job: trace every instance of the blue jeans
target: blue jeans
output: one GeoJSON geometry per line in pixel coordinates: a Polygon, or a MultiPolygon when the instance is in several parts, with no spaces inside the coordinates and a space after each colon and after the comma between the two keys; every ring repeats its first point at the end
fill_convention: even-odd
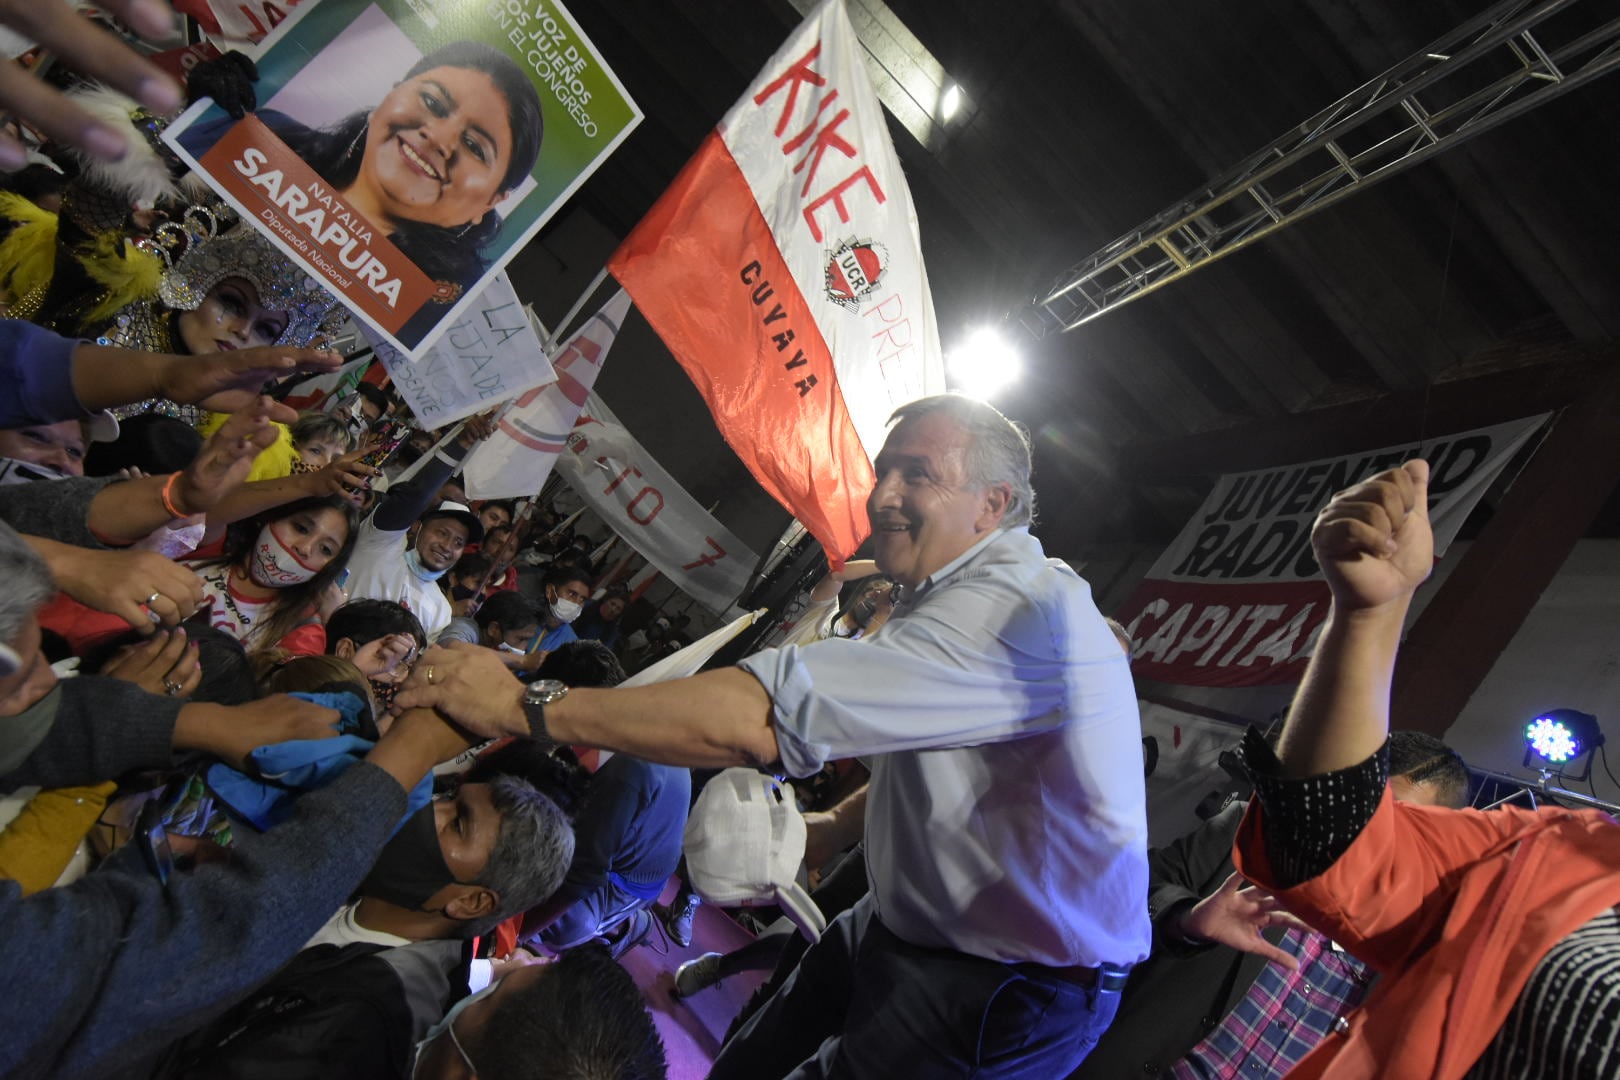
{"type": "Polygon", "coordinates": [[[1041,1080],[1064,1076],[1082,1061],[1113,1018],[1119,995],[1084,989],[1031,965],[1010,965],[949,950],[920,948],[899,939],[878,920],[869,895],[834,921],[778,992],[728,1041],[710,1074],[710,1080],[818,1080],[970,1078],[1019,1078],[1041,1080]]]}

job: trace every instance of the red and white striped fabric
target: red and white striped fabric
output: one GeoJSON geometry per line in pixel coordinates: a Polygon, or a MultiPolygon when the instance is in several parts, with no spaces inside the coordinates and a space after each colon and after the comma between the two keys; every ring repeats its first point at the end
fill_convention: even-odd
{"type": "Polygon", "coordinates": [[[897,406],[944,389],[943,364],[913,206],[854,32],[840,0],[825,0],[782,47],[608,264],[702,393],[724,436],[764,487],[816,536],[838,566],[870,532],[864,503],[873,483],[871,460],[883,442],[888,417],[897,406]]]}
{"type": "Polygon", "coordinates": [[[629,308],[630,298],[621,289],[589,320],[568,339],[560,353],[552,361],[558,380],[522,394],[501,417],[497,432],[476,448],[463,469],[468,495],[476,499],[527,497],[537,495],[564,448],[629,308]]]}

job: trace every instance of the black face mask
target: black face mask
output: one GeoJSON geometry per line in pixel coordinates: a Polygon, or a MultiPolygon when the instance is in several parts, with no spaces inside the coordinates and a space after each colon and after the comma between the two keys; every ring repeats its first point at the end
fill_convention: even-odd
{"type": "Polygon", "coordinates": [[[452,600],[459,601],[471,598],[476,592],[476,588],[469,588],[458,584],[452,586],[450,591],[452,600]]]}
{"type": "Polygon", "coordinates": [[[359,895],[373,897],[413,910],[424,911],[426,902],[445,885],[458,883],[444,860],[438,837],[434,804],[430,803],[411,815],[384,847],[371,870],[357,890],[359,895]]]}

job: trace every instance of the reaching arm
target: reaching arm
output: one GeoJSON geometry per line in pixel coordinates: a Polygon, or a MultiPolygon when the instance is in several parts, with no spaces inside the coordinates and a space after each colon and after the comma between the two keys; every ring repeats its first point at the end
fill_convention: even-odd
{"type": "Polygon", "coordinates": [[[763,765],[779,759],[771,703],[761,683],[741,669],[729,668],[641,688],[575,691],[546,709],[546,731],[533,731],[522,707],[523,684],[509,672],[493,650],[460,643],[425,651],[396,699],[396,708],[433,707],[474,733],[487,737],[529,734],[559,742],[606,748],[658,763],[688,767],[720,768],[735,765],[763,765]]]}
{"type": "Polygon", "coordinates": [[[372,515],[372,521],[376,528],[385,532],[403,531],[413,524],[435,504],[438,492],[460,466],[468,448],[457,441],[453,441],[434,454],[431,460],[409,481],[391,487],[372,515]]]}
{"type": "Polygon", "coordinates": [[[0,1073],[7,1075],[102,1075],[117,1061],[138,1061],[224,1010],[291,958],[359,883],[406,809],[407,793],[437,761],[468,745],[431,714],[418,713],[400,718],[365,759],[327,786],[300,798],[291,820],[233,850],[231,859],[174,876],[165,886],[152,876],[116,873],[92,875],[73,885],[19,901],[14,886],[0,884],[0,912],[8,931],[0,941],[0,967],[13,974],[0,989],[0,1007],[9,1015],[48,1018],[0,1044],[0,1073]],[[220,962],[196,966],[198,956],[216,956],[220,962]],[[51,952],[51,964],[36,963],[42,949],[51,952]]]}
{"type": "MultiPolygon", "coordinates": [[[[235,412],[251,403],[269,380],[303,372],[316,373],[336,370],[342,358],[330,351],[268,346],[198,357],[170,355],[85,343],[72,350],[72,389],[83,409],[93,411],[157,397],[200,406],[214,412],[235,412]]],[[[290,424],[297,420],[296,410],[276,404],[269,419],[290,424]]]]}

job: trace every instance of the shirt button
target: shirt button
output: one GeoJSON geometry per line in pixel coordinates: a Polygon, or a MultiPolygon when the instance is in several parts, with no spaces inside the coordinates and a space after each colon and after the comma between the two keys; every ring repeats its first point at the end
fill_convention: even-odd
{"type": "Polygon", "coordinates": [[[1333,1026],[1334,1033],[1345,1034],[1349,1031],[1350,1026],[1347,1017],[1340,1016],[1336,1019],[1333,1026]]]}

